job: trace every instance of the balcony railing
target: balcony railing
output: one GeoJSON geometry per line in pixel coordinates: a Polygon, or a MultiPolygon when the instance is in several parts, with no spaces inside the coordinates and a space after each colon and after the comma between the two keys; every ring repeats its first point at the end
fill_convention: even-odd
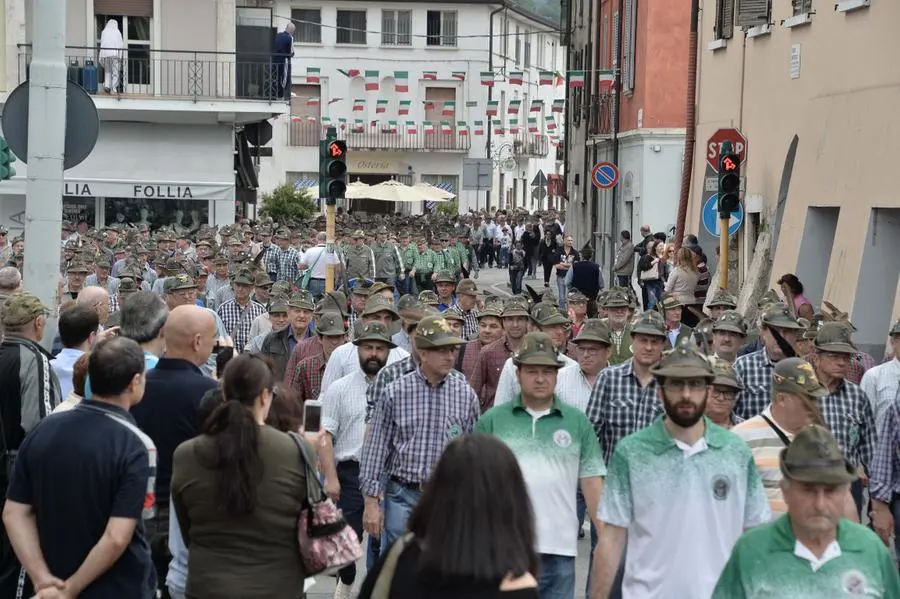
{"type": "Polygon", "coordinates": [[[564,143],[561,143],[555,147],[555,158],[557,162],[563,162],[565,159],[565,148],[564,143]]]}
{"type": "Polygon", "coordinates": [[[549,147],[549,142],[547,136],[532,134],[525,134],[519,133],[513,140],[513,153],[520,156],[539,157],[547,157],[550,152],[549,147]]]}
{"type": "MultiPolygon", "coordinates": [[[[282,79],[284,64],[277,55],[255,55],[219,52],[157,50],[142,46],[131,45],[116,56],[99,59],[100,48],[67,46],[65,50],[69,79],[85,88],[91,94],[109,94],[119,97],[156,97],[194,100],[227,99],[260,100],[270,102],[284,102],[284,91],[277,83],[282,79]]],[[[18,66],[20,83],[28,79],[32,57],[31,44],[18,45],[18,66]]]]}
{"type": "Polygon", "coordinates": [[[590,135],[602,137],[612,136],[613,130],[614,94],[608,93],[592,96],[589,106],[588,122],[590,135]]]}
{"type": "MultiPolygon", "coordinates": [[[[417,124],[414,132],[410,132],[406,126],[398,123],[395,128],[386,123],[365,124],[361,130],[356,128],[351,124],[337,124],[333,125],[337,128],[338,138],[346,141],[350,149],[375,151],[380,150],[391,151],[428,150],[448,152],[464,152],[470,149],[471,142],[468,135],[460,135],[456,128],[452,127],[449,133],[442,133],[439,125],[435,125],[434,133],[426,133],[423,124],[417,124]]],[[[298,120],[290,123],[288,139],[291,146],[317,146],[324,134],[324,127],[318,121],[298,120]]]]}

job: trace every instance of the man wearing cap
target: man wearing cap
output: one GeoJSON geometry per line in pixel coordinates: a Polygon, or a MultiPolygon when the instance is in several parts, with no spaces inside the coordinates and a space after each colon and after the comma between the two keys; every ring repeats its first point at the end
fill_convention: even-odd
{"type": "Polygon", "coordinates": [[[581,485],[590,514],[596,516],[606,470],[592,426],[581,410],[566,403],[555,392],[558,386],[557,376],[563,364],[551,338],[546,333],[534,332],[526,334],[514,358],[520,391],[512,401],[488,410],[477,423],[475,431],[495,435],[509,445],[517,457],[524,475],[535,518],[537,551],[541,559],[539,596],[551,599],[573,599],[575,591],[575,559],[577,555],[577,532],[572,524],[577,518],[575,490],[581,485]]]}
{"type": "Polygon", "coordinates": [[[872,463],[869,489],[872,502],[872,518],[875,529],[886,543],[893,534],[895,546],[900,554],[900,516],[900,456],[897,451],[900,441],[900,362],[896,356],[900,355],[900,321],[894,323],[890,330],[890,341],[894,358],[889,361],[866,372],[862,381],[862,387],[875,405],[879,433],[875,456],[872,463]]]}
{"type": "Polygon", "coordinates": [[[119,326],[121,318],[121,309],[125,301],[135,293],[140,290],[137,285],[134,279],[129,277],[120,277],[115,302],[120,309],[110,314],[105,324],[106,329],[119,326]]]}
{"type": "Polygon", "coordinates": [[[482,403],[482,411],[489,409],[493,404],[501,372],[506,361],[517,349],[523,337],[528,331],[530,318],[526,303],[519,298],[512,298],[504,304],[500,318],[503,329],[503,336],[499,339],[481,349],[476,368],[469,381],[482,403]]]}
{"type": "Polygon", "coordinates": [[[456,286],[456,280],[452,272],[446,269],[442,269],[433,275],[435,290],[439,298],[438,311],[443,312],[449,308],[456,305],[456,298],[454,294],[456,286]]]}
{"type": "MultiPolygon", "coordinates": [[[[285,371],[284,384],[293,387],[298,365],[307,358],[317,355],[321,356],[323,352],[323,345],[322,338],[318,335],[314,334],[299,342],[292,353],[285,371]]],[[[327,292],[317,305],[313,315],[314,321],[313,329],[317,330],[321,316],[327,312],[336,312],[340,315],[344,328],[344,335],[346,331],[348,313],[346,296],[340,291],[327,292]]],[[[343,339],[327,352],[328,356],[334,348],[344,343],[347,339],[343,339]]]]}
{"type": "Polygon", "coordinates": [[[234,297],[230,287],[231,283],[228,273],[228,260],[225,256],[219,255],[213,259],[213,272],[208,276],[206,286],[208,300],[215,298],[210,307],[214,309],[226,301],[233,299],[234,297]]]}
{"type": "Polygon", "coordinates": [[[371,427],[364,443],[361,463],[360,486],[365,498],[364,527],[373,536],[384,530],[388,546],[405,532],[408,517],[420,498],[425,484],[446,443],[461,435],[472,432],[480,413],[479,399],[464,380],[450,375],[457,347],[464,342],[453,333],[443,316],[428,316],[421,320],[414,334],[414,344],[419,356],[419,368],[389,385],[381,399],[375,404],[371,427]],[[384,511],[378,506],[382,495],[384,499],[384,511]],[[388,480],[386,488],[382,482],[384,477],[388,480]]]}
{"type": "Polygon", "coordinates": [[[95,264],[95,269],[94,273],[87,276],[84,282],[84,287],[97,286],[105,289],[111,297],[115,295],[115,290],[118,284],[118,279],[110,276],[110,260],[104,256],[98,258],[95,264]]]}
{"type": "Polygon", "coordinates": [[[781,450],[779,464],[783,477],[781,485],[788,513],[770,523],[747,532],[736,544],[713,592],[712,599],[737,599],[761,597],[789,597],[799,599],[825,597],[900,597],[900,577],[889,553],[875,534],[865,527],[844,518],[844,499],[849,485],[857,479],[856,468],[843,456],[838,443],[825,427],[810,425],[799,431],[790,446],[781,450]]]}
{"type": "Polygon", "coordinates": [[[397,307],[398,314],[400,315],[400,330],[393,334],[391,338],[395,346],[399,347],[409,352],[411,349],[411,337],[416,325],[423,315],[424,310],[424,306],[414,295],[404,295],[400,297],[397,307]]]}
{"type": "MultiPolygon", "coordinates": [[[[322,389],[326,389],[337,380],[357,370],[359,366],[355,351],[356,347],[351,343],[346,343],[334,350],[328,361],[322,381],[322,389]]],[[[373,295],[367,299],[361,318],[362,323],[378,321],[389,328],[395,322],[401,319],[392,302],[379,295],[373,295]]],[[[387,360],[389,364],[408,356],[408,352],[398,347],[393,347],[387,360]]]]}
{"type": "Polygon", "coordinates": [[[794,343],[800,326],[784,304],[769,304],[763,309],[759,334],[763,347],[757,351],[740,357],[735,361],[734,366],[745,387],[736,400],[735,409],[736,415],[745,420],[753,417],[762,412],[771,399],[772,374],[776,363],[787,357],[775,338],[776,333],[790,344],[794,343]]]}
{"type": "Polygon", "coordinates": [[[735,311],[737,308],[737,302],[735,296],[722,288],[716,290],[714,296],[708,301],[707,306],[710,320],[716,321],[727,311],[735,311]]]}
{"type": "Polygon", "coordinates": [[[65,285],[64,283],[62,301],[64,302],[70,299],[77,300],[78,295],[84,287],[84,283],[89,270],[83,262],[74,260],[67,266],[65,285]]]}
{"type": "Polygon", "coordinates": [[[815,366],[817,376],[829,393],[818,401],[824,422],[833,433],[846,458],[858,469],[862,480],[854,482],[850,487],[857,505],[862,511],[863,503],[863,483],[869,483],[865,473],[874,456],[877,431],[871,402],[859,386],[846,379],[849,364],[858,351],[852,342],[850,324],[843,322],[827,322],[819,328],[814,345],[816,353],[815,366]]]}
{"type": "Polygon", "coordinates": [[[252,300],[265,306],[269,300],[269,295],[273,282],[266,273],[259,271],[254,274],[254,288],[251,297],[252,300]]]}
{"type": "Polygon", "coordinates": [[[632,357],[632,345],[631,332],[629,326],[633,312],[631,297],[624,287],[615,287],[609,291],[601,303],[601,307],[606,313],[606,319],[610,332],[610,336],[612,343],[612,353],[609,360],[612,365],[622,364],[632,357]]]}
{"type": "Polygon", "coordinates": [[[733,364],[737,357],[738,350],[744,345],[747,335],[747,325],[739,312],[732,310],[727,310],[712,324],[712,348],[714,356],[733,364]]]}
{"type": "Polygon", "coordinates": [[[284,294],[272,294],[266,307],[266,313],[254,319],[249,336],[250,341],[244,347],[244,353],[260,353],[265,341],[271,333],[281,331],[290,326],[290,320],[288,316],[288,304],[289,296],[284,294]]]}
{"type": "Polygon", "coordinates": [[[423,237],[418,243],[416,254],[412,263],[412,268],[409,274],[410,284],[414,286],[413,293],[417,293],[421,291],[432,289],[432,275],[435,270],[435,255],[423,237]]]}
{"type": "Polygon", "coordinates": [[[245,345],[249,340],[249,331],[254,319],[265,312],[265,307],[251,299],[250,295],[254,285],[254,278],[252,272],[248,269],[240,269],[235,276],[232,285],[235,298],[220,305],[216,311],[222,320],[229,335],[234,341],[235,352],[239,353],[243,351],[245,345]]]}
{"type": "Polygon", "coordinates": [[[567,308],[567,314],[571,323],[569,331],[570,339],[576,338],[581,328],[588,317],[588,297],[578,289],[574,289],[568,293],[566,302],[567,308]]]}
{"type": "Polygon", "coordinates": [[[376,238],[376,243],[372,248],[374,257],[375,273],[375,280],[385,283],[392,287],[396,286],[399,277],[402,283],[404,268],[403,262],[398,248],[387,239],[387,230],[384,228],[380,228],[376,238]]]}
{"type": "Polygon", "coordinates": [[[470,279],[462,279],[456,286],[456,293],[455,297],[456,304],[463,316],[464,320],[462,335],[464,340],[469,341],[477,338],[479,334],[479,323],[477,305],[477,299],[479,291],[474,281],[470,279]]]}
{"type": "MultiPolygon", "coordinates": [[[[481,360],[480,354],[482,350],[502,337],[503,331],[501,322],[502,302],[498,301],[493,301],[486,304],[484,309],[479,313],[477,322],[479,327],[477,336],[460,347],[455,362],[455,369],[463,373],[468,381],[472,380],[481,360]]],[[[445,314],[445,317],[455,310],[448,310],[445,314]]]]}
{"type": "Polygon", "coordinates": [[[298,342],[310,334],[309,327],[315,307],[312,296],[308,291],[300,291],[291,295],[288,302],[288,314],[289,326],[269,334],[263,342],[259,354],[270,357],[275,367],[275,376],[279,379],[283,379],[288,360],[298,342]]]}
{"type": "MultiPolygon", "coordinates": [[[[327,311],[318,316],[316,329],[319,351],[299,360],[291,373],[285,372],[285,378],[286,384],[296,391],[301,401],[318,399],[322,390],[322,383],[328,361],[336,348],[346,345],[347,331],[344,320],[340,313],[327,311]]],[[[288,369],[293,366],[289,362],[288,369]]]]}
{"type": "MultiPolygon", "coordinates": [[[[390,350],[395,347],[389,336],[388,330],[381,322],[371,322],[364,325],[353,343],[357,349],[357,359],[361,368],[338,380],[323,393],[321,427],[327,433],[319,451],[319,457],[327,494],[337,502],[345,518],[354,530],[361,542],[363,535],[363,518],[364,502],[359,483],[360,477],[360,463],[365,433],[366,392],[386,363],[390,350]]],[[[339,571],[337,588],[333,597],[341,599],[349,599],[356,575],[356,565],[352,564],[339,571]]]]}
{"type": "Polygon", "coordinates": [[[278,250],[268,259],[274,261],[276,268],[275,277],[273,280],[295,282],[299,275],[299,266],[301,262],[301,256],[299,252],[290,245],[291,239],[291,231],[285,227],[276,231],[274,240],[278,250]]]}
{"type": "Polygon", "coordinates": [[[703,413],[716,375],[708,360],[691,343],[685,342],[669,352],[650,371],[656,383],[657,400],[662,402],[666,416],[657,418],[651,424],[619,441],[612,452],[598,517],[604,523],[594,557],[592,598],[608,597],[627,542],[622,588],[624,597],[709,597],[733,546],[744,530],[770,520],[768,503],[749,448],[744,442],[711,422],[703,413]]]}
{"type": "MultiPolygon", "coordinates": [[[[577,364],[576,360],[566,354],[568,342],[568,329],[569,321],[555,306],[542,302],[532,308],[531,319],[534,325],[541,331],[549,335],[566,366],[577,364]]],[[[516,366],[512,356],[506,360],[501,371],[494,400],[493,405],[499,405],[513,400],[516,394],[520,392],[516,375],[516,366]]]]}
{"type": "Polygon", "coordinates": [[[674,295],[670,294],[666,294],[662,299],[660,303],[661,310],[664,316],[666,328],[667,349],[671,349],[678,346],[684,339],[690,339],[693,334],[692,327],[682,324],[681,320],[683,309],[683,305],[679,299],[674,295]]]}
{"type": "Polygon", "coordinates": [[[375,260],[373,251],[365,243],[365,234],[361,229],[353,232],[351,245],[344,250],[344,255],[348,280],[357,279],[375,279],[375,260]]]}

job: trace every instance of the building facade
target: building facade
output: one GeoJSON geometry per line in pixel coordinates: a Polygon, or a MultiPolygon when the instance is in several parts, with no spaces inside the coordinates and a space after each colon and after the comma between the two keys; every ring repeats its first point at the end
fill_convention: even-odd
{"type": "Polygon", "coordinates": [[[797,0],[790,2],[703,0],[699,62],[698,151],[695,158],[688,229],[702,228],[706,166],[705,140],[718,128],[737,127],[749,141],[742,173],[745,177],[744,220],[734,245],[740,258],[738,273],[747,272],[760,230],[772,230],[787,151],[795,133],[799,140],[774,256],[772,284],[784,273],[795,272],[805,286],[805,294],[817,307],[825,299],[849,314],[858,331],[853,339],[877,356],[882,354],[888,326],[900,313],[900,262],[900,197],[886,182],[892,153],[880,150],[890,143],[887,134],[900,126],[900,117],[896,110],[900,65],[892,58],[900,45],[892,33],[900,18],[900,3],[880,0],[797,0]]]}
{"type": "MultiPolygon", "coordinates": [[[[69,79],[90,93],[100,119],[99,139],[87,160],[65,172],[64,218],[98,227],[118,222],[193,227],[206,223],[229,224],[236,219],[236,180],[255,182],[255,170],[241,132],[245,126],[288,113],[288,106],[275,89],[271,40],[274,34],[271,9],[237,7],[234,0],[210,2],[182,2],[178,0],[66,0],[66,59],[69,79]],[[101,31],[114,19],[123,36],[125,48],[118,59],[100,61],[99,52],[101,31]]],[[[29,0],[5,0],[4,42],[0,102],[5,103],[8,94],[28,77],[33,35],[40,35],[40,23],[34,23],[29,0]]],[[[14,233],[24,228],[27,167],[21,160],[15,164],[17,176],[0,184],[0,221],[14,233]]]]}
{"type": "MultiPolygon", "coordinates": [[[[564,60],[555,24],[530,14],[482,1],[424,3],[396,1],[390,2],[275,2],[279,31],[292,19],[295,25],[291,81],[292,85],[291,114],[273,121],[273,158],[260,164],[260,189],[264,192],[286,182],[315,191],[318,179],[319,143],[327,126],[335,126],[339,138],[347,140],[349,180],[373,184],[392,179],[409,184],[427,181],[457,194],[461,211],[488,207],[545,207],[549,201],[533,198],[531,183],[540,170],[549,178],[558,173],[556,145],[563,124],[547,121],[554,99],[565,97],[557,76],[551,85],[540,85],[540,71],[560,74],[564,60]],[[489,190],[463,189],[463,161],[491,157],[494,176],[489,190]],[[522,71],[522,83],[510,83],[510,72],[522,71]],[[488,101],[497,101],[497,115],[488,117],[488,101]],[[531,112],[533,100],[540,100],[540,112],[531,112]],[[483,84],[487,72],[492,86],[483,84]],[[510,105],[519,107],[510,115],[510,105]]],[[[347,207],[372,212],[402,209],[386,202],[355,200],[347,207]]],[[[418,213],[423,207],[417,204],[403,208],[418,213]]]]}
{"type": "Polygon", "coordinates": [[[586,0],[568,3],[570,30],[568,50],[569,73],[584,71],[584,88],[570,88],[567,110],[566,183],[569,198],[568,219],[577,243],[596,242],[600,262],[609,266],[621,230],[629,230],[636,236],[641,224],[648,224],[653,231],[667,231],[675,224],[683,161],[690,2],[639,2],[635,0],[586,0]],[[603,160],[617,164],[620,175],[618,184],[612,190],[600,190],[591,183],[592,167],[603,160]]]}

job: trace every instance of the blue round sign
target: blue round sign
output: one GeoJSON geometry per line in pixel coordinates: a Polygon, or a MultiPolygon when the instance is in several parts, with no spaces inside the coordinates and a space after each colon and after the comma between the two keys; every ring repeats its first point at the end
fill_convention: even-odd
{"type": "Polygon", "coordinates": [[[591,177],[593,185],[601,189],[609,189],[613,187],[617,184],[619,177],[619,171],[615,164],[611,162],[600,162],[592,168],[591,177]]]}
{"type": "MultiPolygon", "coordinates": [[[[702,222],[707,233],[714,237],[720,237],[720,222],[717,207],[718,195],[714,194],[706,200],[703,207],[702,214],[702,222]]],[[[735,234],[740,228],[744,219],[744,211],[742,203],[737,212],[732,213],[728,229],[728,233],[729,237],[735,234]]]]}

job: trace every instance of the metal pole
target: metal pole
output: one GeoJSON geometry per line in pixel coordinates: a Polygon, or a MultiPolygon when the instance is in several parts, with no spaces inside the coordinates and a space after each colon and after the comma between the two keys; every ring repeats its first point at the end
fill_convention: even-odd
{"type": "MultiPolygon", "coordinates": [[[[326,205],[326,252],[335,252],[335,204],[326,205]]],[[[335,264],[326,264],[326,272],[325,289],[327,293],[335,290],[335,264]]]]}
{"type": "MultiPolygon", "coordinates": [[[[40,34],[34,37],[30,72],[25,232],[28,247],[23,268],[26,287],[52,309],[51,319],[55,322],[60,269],[60,234],[62,222],[63,164],[65,147],[67,70],[65,60],[66,3],[55,0],[34,0],[33,23],[40,23],[40,34]]],[[[56,327],[51,321],[45,332],[44,347],[50,348],[56,327]]]]}
{"type": "Polygon", "coordinates": [[[730,214],[720,214],[720,245],[719,268],[720,275],[719,284],[721,289],[727,290],[728,286],[729,258],[728,259],[729,247],[729,236],[730,214]]]}

